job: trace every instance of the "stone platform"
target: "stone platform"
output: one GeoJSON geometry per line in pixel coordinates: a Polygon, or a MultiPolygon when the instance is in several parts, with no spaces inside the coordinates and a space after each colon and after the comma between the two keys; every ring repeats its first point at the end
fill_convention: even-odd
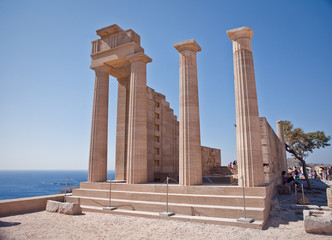
{"type": "Polygon", "coordinates": [[[136,184],[112,183],[112,200],[111,205],[117,207],[115,211],[103,210],[109,203],[109,183],[96,183],[82,182],[79,190],[75,189],[72,196],[68,197],[67,201],[80,204],[83,211],[90,211],[117,214],[122,214],[156,218],[167,218],[175,220],[179,220],[203,222],[216,224],[249,227],[261,229],[264,225],[269,214],[271,193],[271,187],[249,187],[245,189],[246,193],[246,210],[247,218],[252,218],[256,221],[252,223],[238,223],[237,219],[244,216],[242,187],[233,186],[210,185],[188,186],[181,186],[170,183],[168,191],[169,212],[175,212],[175,216],[167,217],[158,216],[160,212],[165,212],[166,208],[166,184],[136,184]]]}

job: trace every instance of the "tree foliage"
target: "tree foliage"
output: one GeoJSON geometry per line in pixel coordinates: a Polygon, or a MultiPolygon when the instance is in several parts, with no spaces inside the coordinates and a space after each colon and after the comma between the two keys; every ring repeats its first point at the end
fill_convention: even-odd
{"type": "Polygon", "coordinates": [[[308,189],[311,189],[310,181],[309,181],[307,173],[305,170],[306,168],[306,163],[304,159],[315,149],[325,148],[326,146],[330,146],[329,142],[332,138],[330,136],[326,136],[323,131],[319,131],[306,133],[300,128],[295,128],[294,130],[293,124],[289,121],[282,121],[283,130],[286,150],[299,160],[303,165],[303,172],[307,182],[308,189]]]}
{"type": "Polygon", "coordinates": [[[306,133],[300,128],[295,128],[294,130],[293,124],[289,121],[282,121],[282,125],[284,130],[284,134],[285,142],[296,154],[304,160],[309,154],[313,152],[314,148],[315,149],[325,148],[326,146],[330,146],[329,142],[332,138],[330,136],[326,136],[324,132],[323,131],[319,131],[306,133]]]}

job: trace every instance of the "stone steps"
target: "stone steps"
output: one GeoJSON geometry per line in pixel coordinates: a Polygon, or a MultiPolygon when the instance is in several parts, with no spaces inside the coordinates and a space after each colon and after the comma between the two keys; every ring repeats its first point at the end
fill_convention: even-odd
{"type": "Polygon", "coordinates": [[[232,226],[236,226],[249,228],[262,229],[263,225],[263,221],[260,220],[256,220],[252,223],[245,223],[237,222],[237,219],[231,218],[221,218],[201,216],[192,216],[177,214],[169,217],[165,216],[160,216],[159,213],[154,212],[140,211],[134,211],[122,209],[117,209],[112,211],[108,210],[105,210],[101,207],[94,207],[82,205],[81,206],[84,212],[97,212],[111,214],[127,215],[131,216],[144,217],[160,219],[167,219],[185,221],[197,222],[211,224],[225,225],[232,226]]]}
{"type": "MultiPolygon", "coordinates": [[[[225,195],[209,195],[189,194],[169,193],[168,198],[169,203],[183,203],[194,204],[211,205],[234,206],[243,206],[243,196],[225,195]]],[[[147,192],[127,191],[112,190],[111,196],[115,199],[139,200],[143,201],[160,202],[166,202],[166,193],[147,192]]],[[[88,197],[109,198],[109,190],[102,190],[80,189],[75,189],[73,194],[77,197],[88,197]]],[[[264,205],[265,199],[264,197],[248,196],[246,199],[246,206],[251,207],[260,207],[264,205]]]]}
{"type": "MultiPolygon", "coordinates": [[[[182,186],[175,184],[169,184],[168,191],[170,193],[188,194],[211,195],[222,195],[226,196],[229,195],[238,196],[242,196],[243,192],[242,188],[237,186],[225,186],[215,185],[207,184],[209,185],[186,186],[182,186]]],[[[112,191],[116,190],[125,191],[145,192],[166,193],[166,184],[134,184],[116,183],[112,183],[112,191]]],[[[91,183],[87,182],[83,182],[79,185],[81,189],[105,190],[109,190],[110,186],[108,182],[101,182],[97,183],[95,182],[91,183]]],[[[265,188],[261,187],[251,187],[245,189],[246,196],[259,196],[266,197],[266,192],[265,188]]]]}
{"type": "MultiPolygon", "coordinates": [[[[169,211],[175,212],[176,216],[174,219],[178,218],[182,220],[206,222],[213,223],[231,225],[238,225],[236,219],[244,216],[243,201],[243,190],[241,187],[216,185],[181,186],[176,184],[170,184],[168,188],[168,203],[169,211]]],[[[129,215],[142,215],[150,217],[156,216],[159,217],[159,213],[166,211],[166,184],[137,184],[111,183],[112,193],[111,205],[117,207],[116,213],[120,214],[125,213],[129,215]]],[[[89,211],[106,212],[111,210],[102,210],[109,205],[110,182],[94,183],[85,182],[81,184],[80,189],[75,189],[72,196],[67,197],[67,201],[80,204],[84,211],[89,211]]],[[[246,189],[246,214],[248,218],[253,218],[256,222],[255,227],[260,228],[265,222],[269,209],[266,205],[267,203],[267,188],[263,187],[251,187],[246,189]]]]}
{"type": "Polygon", "coordinates": [[[212,173],[217,174],[228,175],[232,175],[232,171],[229,167],[225,166],[216,166],[218,167],[214,167],[212,170],[212,173]]]}
{"type": "MultiPolygon", "coordinates": [[[[176,203],[169,203],[168,205],[169,211],[184,215],[193,216],[220,217],[218,218],[233,218],[237,219],[244,216],[244,212],[243,207],[226,206],[210,205],[190,204],[176,203]]],[[[158,213],[166,211],[166,206],[165,202],[137,201],[139,200],[112,199],[111,204],[119,209],[129,210],[134,211],[139,211],[156,212],[158,213]]],[[[79,202],[81,206],[103,207],[107,207],[109,203],[109,199],[105,198],[87,197],[80,197],[79,202]]],[[[253,218],[256,220],[263,220],[264,216],[264,208],[252,207],[246,207],[246,211],[247,217],[253,218]]],[[[71,202],[72,197],[68,197],[67,201],[71,202]]]]}

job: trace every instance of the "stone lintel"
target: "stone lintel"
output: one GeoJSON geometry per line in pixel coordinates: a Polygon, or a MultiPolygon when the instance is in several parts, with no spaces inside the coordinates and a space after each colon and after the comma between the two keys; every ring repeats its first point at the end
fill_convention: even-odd
{"type": "Polygon", "coordinates": [[[90,66],[91,69],[95,71],[99,71],[108,73],[109,75],[112,70],[112,67],[108,66],[104,64],[99,66],[93,67],[90,66]]]}
{"type": "Polygon", "coordinates": [[[184,50],[191,50],[195,52],[197,52],[201,51],[201,48],[198,44],[194,39],[189,39],[191,40],[188,40],[177,43],[174,44],[174,48],[176,48],[176,50],[180,52],[184,50]]]}
{"type": "Polygon", "coordinates": [[[136,53],[128,56],[126,57],[131,63],[140,61],[146,63],[152,62],[152,59],[145,54],[141,52],[140,53],[136,53]]]}
{"type": "Polygon", "coordinates": [[[101,37],[103,37],[119,32],[123,31],[124,30],[117,25],[118,24],[114,24],[109,26],[96,30],[96,34],[101,37]]]}
{"type": "Polygon", "coordinates": [[[230,40],[234,41],[239,38],[246,38],[251,39],[253,36],[253,30],[251,28],[245,27],[239,27],[241,28],[237,28],[226,31],[227,34],[230,39],[230,40]]]}

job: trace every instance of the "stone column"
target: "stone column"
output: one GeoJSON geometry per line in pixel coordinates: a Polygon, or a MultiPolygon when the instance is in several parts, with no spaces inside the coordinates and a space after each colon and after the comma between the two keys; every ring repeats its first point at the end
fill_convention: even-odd
{"type": "Polygon", "coordinates": [[[202,184],[202,166],[201,153],[200,130],[199,109],[198,90],[197,69],[196,52],[201,51],[200,46],[193,40],[189,40],[174,44],[174,46],[180,54],[180,67],[179,71],[180,79],[180,112],[179,135],[179,181],[180,185],[188,186],[193,185],[202,184]]]}
{"type": "Polygon", "coordinates": [[[264,185],[264,173],[263,166],[262,149],[260,133],[260,127],[256,89],[253,59],[251,45],[251,39],[253,35],[252,29],[246,27],[242,27],[227,31],[227,34],[233,43],[233,54],[234,68],[235,90],[236,118],[236,131],[237,153],[237,157],[239,181],[239,186],[242,186],[241,175],[244,179],[244,187],[252,187],[264,185]]]}
{"type": "Polygon", "coordinates": [[[126,180],[127,164],[127,154],[128,132],[128,122],[129,100],[129,91],[130,77],[126,77],[124,78],[118,79],[118,89],[117,112],[117,121],[116,144],[116,150],[115,173],[115,180],[126,180]]]}
{"type": "Polygon", "coordinates": [[[277,121],[277,135],[281,142],[281,149],[282,159],[280,159],[282,168],[282,170],[287,171],[288,168],[287,159],[285,145],[283,129],[283,127],[281,123],[281,121],[277,121]]]}
{"type": "Polygon", "coordinates": [[[284,143],[285,143],[284,138],[283,127],[281,123],[281,121],[277,121],[277,135],[281,142],[284,143]]]}
{"type": "Polygon", "coordinates": [[[152,61],[149,57],[142,53],[138,53],[128,57],[131,63],[131,69],[129,97],[129,110],[128,129],[127,162],[127,183],[132,184],[147,183],[147,106],[146,83],[146,64],[152,61]]]}
{"type": "Polygon", "coordinates": [[[90,148],[89,163],[88,182],[102,182],[107,180],[107,153],[108,131],[108,111],[109,89],[109,75],[106,69],[95,69],[95,79],[94,96],[93,103],[92,124],[91,131],[90,148]]]}

